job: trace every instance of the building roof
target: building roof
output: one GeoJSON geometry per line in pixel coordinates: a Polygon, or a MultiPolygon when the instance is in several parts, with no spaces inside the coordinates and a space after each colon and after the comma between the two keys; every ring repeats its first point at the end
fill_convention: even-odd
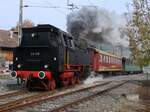
{"type": "Polygon", "coordinates": [[[13,48],[17,46],[17,35],[14,34],[10,31],[0,29],[0,47],[13,48]]]}

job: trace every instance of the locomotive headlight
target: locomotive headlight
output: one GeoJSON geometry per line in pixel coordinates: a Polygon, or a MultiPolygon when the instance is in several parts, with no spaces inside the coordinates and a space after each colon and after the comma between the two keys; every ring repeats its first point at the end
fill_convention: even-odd
{"type": "Polygon", "coordinates": [[[17,62],[18,58],[18,57],[16,57],[15,59],[17,62]]]}
{"type": "Polygon", "coordinates": [[[18,63],[17,68],[21,68],[21,64],[19,64],[18,63]]]}
{"type": "Polygon", "coordinates": [[[41,71],[40,71],[38,75],[39,78],[42,79],[45,77],[45,72],[41,71]]]}
{"type": "Polygon", "coordinates": [[[35,37],[35,33],[33,33],[32,32],[31,37],[35,37]]]}
{"type": "Polygon", "coordinates": [[[11,74],[12,77],[17,77],[17,72],[16,71],[12,71],[11,74]]]}
{"type": "Polygon", "coordinates": [[[48,65],[44,65],[44,68],[48,68],[48,65]]]}

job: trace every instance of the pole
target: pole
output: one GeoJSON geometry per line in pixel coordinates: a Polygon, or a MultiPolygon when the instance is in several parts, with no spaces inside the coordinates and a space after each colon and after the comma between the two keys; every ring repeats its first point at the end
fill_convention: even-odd
{"type": "Polygon", "coordinates": [[[18,31],[18,47],[20,45],[22,36],[22,28],[23,14],[23,0],[20,0],[19,13],[19,18],[18,31]]]}
{"type": "Polygon", "coordinates": [[[121,45],[120,47],[120,52],[121,58],[123,55],[123,49],[121,45]]]}
{"type": "Polygon", "coordinates": [[[69,0],[67,0],[67,6],[69,6],[69,0]]]}

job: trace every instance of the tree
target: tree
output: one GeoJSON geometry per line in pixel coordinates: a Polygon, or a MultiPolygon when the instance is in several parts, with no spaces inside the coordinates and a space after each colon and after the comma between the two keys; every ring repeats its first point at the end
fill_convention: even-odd
{"type": "Polygon", "coordinates": [[[142,66],[146,66],[150,64],[150,1],[146,0],[133,0],[132,3],[132,4],[129,8],[133,9],[131,10],[132,13],[128,13],[127,16],[128,17],[127,20],[128,22],[126,30],[129,37],[129,45],[132,55],[132,57],[138,65],[139,64],[142,68],[142,66]]]}
{"type": "MultiPolygon", "coordinates": [[[[22,24],[22,26],[23,28],[28,27],[33,27],[34,25],[34,24],[31,20],[25,19],[22,24]]],[[[11,32],[12,31],[18,32],[18,28],[19,22],[17,22],[16,26],[11,28],[11,32]]]]}

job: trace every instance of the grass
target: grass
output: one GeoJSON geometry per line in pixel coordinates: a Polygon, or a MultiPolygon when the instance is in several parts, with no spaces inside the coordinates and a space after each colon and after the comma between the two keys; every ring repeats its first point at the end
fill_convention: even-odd
{"type": "Polygon", "coordinates": [[[6,79],[4,80],[11,79],[13,78],[8,74],[9,75],[2,74],[4,75],[0,74],[0,79],[4,79],[2,80],[6,79]]]}

